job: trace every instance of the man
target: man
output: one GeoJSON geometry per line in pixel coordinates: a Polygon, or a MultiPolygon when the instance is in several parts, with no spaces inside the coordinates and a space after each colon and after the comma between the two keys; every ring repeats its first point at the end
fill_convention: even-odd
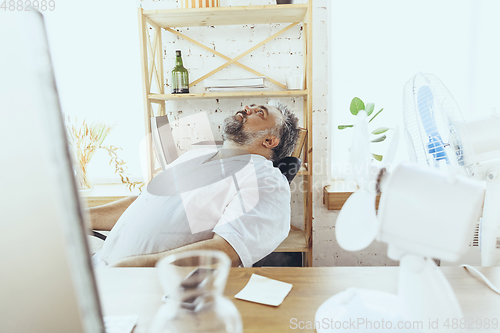
{"type": "Polygon", "coordinates": [[[225,119],[223,131],[224,146],[218,152],[194,149],[182,155],[163,172],[153,179],[144,192],[137,199],[129,198],[107,205],[89,209],[93,228],[97,230],[111,230],[101,250],[93,258],[95,266],[154,266],[159,259],[178,252],[192,250],[221,250],[229,256],[233,266],[250,266],[274,250],[288,236],[290,221],[290,190],[286,179],[273,164],[293,152],[298,136],[297,118],[281,103],[273,102],[266,105],[250,105],[225,119]]]}

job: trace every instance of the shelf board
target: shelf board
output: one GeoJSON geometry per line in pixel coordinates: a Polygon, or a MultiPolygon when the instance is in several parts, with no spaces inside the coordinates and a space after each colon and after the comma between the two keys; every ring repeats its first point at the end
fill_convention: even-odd
{"type": "Polygon", "coordinates": [[[274,97],[306,97],[308,92],[307,90],[299,90],[295,91],[266,91],[258,92],[254,91],[248,92],[226,92],[208,93],[186,94],[149,94],[148,97],[150,101],[176,100],[189,99],[211,99],[234,98],[251,98],[274,97]]]}
{"type": "Polygon", "coordinates": [[[305,237],[304,231],[300,230],[290,230],[288,237],[282,242],[274,252],[308,252],[309,250],[306,242],[305,237]]]}
{"type": "Polygon", "coordinates": [[[173,27],[212,26],[255,24],[278,23],[305,22],[307,18],[308,4],[296,4],[294,5],[276,5],[254,6],[221,7],[211,8],[174,9],[164,10],[144,10],[143,14],[155,24],[162,28],[173,27]]]}

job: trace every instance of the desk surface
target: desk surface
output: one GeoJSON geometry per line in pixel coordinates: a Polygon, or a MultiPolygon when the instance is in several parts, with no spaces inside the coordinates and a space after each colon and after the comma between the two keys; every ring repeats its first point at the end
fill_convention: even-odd
{"type": "MultiPolygon", "coordinates": [[[[291,319],[296,317],[297,321],[313,321],[316,310],[329,297],[350,287],[369,288],[396,294],[398,267],[332,267],[330,268],[232,268],[224,294],[235,303],[243,318],[244,332],[274,333],[283,332],[314,332],[314,330],[300,329],[291,329],[291,319]],[[239,300],[232,297],[246,285],[252,273],[294,284],[292,290],[279,307],[272,307],[239,300]]],[[[148,332],[149,325],[161,303],[162,290],[153,268],[106,268],[97,270],[96,275],[100,292],[104,315],[139,315],[139,322],[133,333],[148,332]]],[[[492,291],[480,280],[461,267],[442,267],[442,271],[448,279],[457,296],[466,318],[484,318],[500,320],[500,296],[492,291]]],[[[477,268],[496,285],[500,287],[500,268],[477,268]]],[[[496,332],[500,330],[489,329],[484,332],[496,332]]],[[[483,332],[477,329],[469,332],[483,332]]]]}

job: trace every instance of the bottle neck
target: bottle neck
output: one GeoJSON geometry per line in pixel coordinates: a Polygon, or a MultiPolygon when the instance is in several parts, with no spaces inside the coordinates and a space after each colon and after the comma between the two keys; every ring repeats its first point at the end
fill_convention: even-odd
{"type": "Polygon", "coordinates": [[[177,67],[183,67],[183,63],[182,58],[181,56],[176,56],[175,65],[177,67]]]}

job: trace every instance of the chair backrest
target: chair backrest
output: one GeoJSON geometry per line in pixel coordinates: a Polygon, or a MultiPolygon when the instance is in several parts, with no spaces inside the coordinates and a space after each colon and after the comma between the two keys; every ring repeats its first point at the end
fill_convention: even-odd
{"type": "Polygon", "coordinates": [[[291,182],[297,174],[298,173],[302,163],[300,159],[297,157],[286,157],[275,163],[275,167],[278,167],[282,173],[287,179],[290,184],[291,182]]]}
{"type": "Polygon", "coordinates": [[[163,171],[165,170],[168,164],[172,163],[173,161],[179,157],[173,136],[171,127],[167,115],[164,116],[151,117],[151,132],[154,150],[157,158],[163,171]]]}
{"type": "Polygon", "coordinates": [[[291,155],[291,156],[296,157],[300,157],[304,144],[307,138],[307,130],[303,128],[299,128],[299,137],[297,141],[297,143],[293,152],[291,155]]]}

